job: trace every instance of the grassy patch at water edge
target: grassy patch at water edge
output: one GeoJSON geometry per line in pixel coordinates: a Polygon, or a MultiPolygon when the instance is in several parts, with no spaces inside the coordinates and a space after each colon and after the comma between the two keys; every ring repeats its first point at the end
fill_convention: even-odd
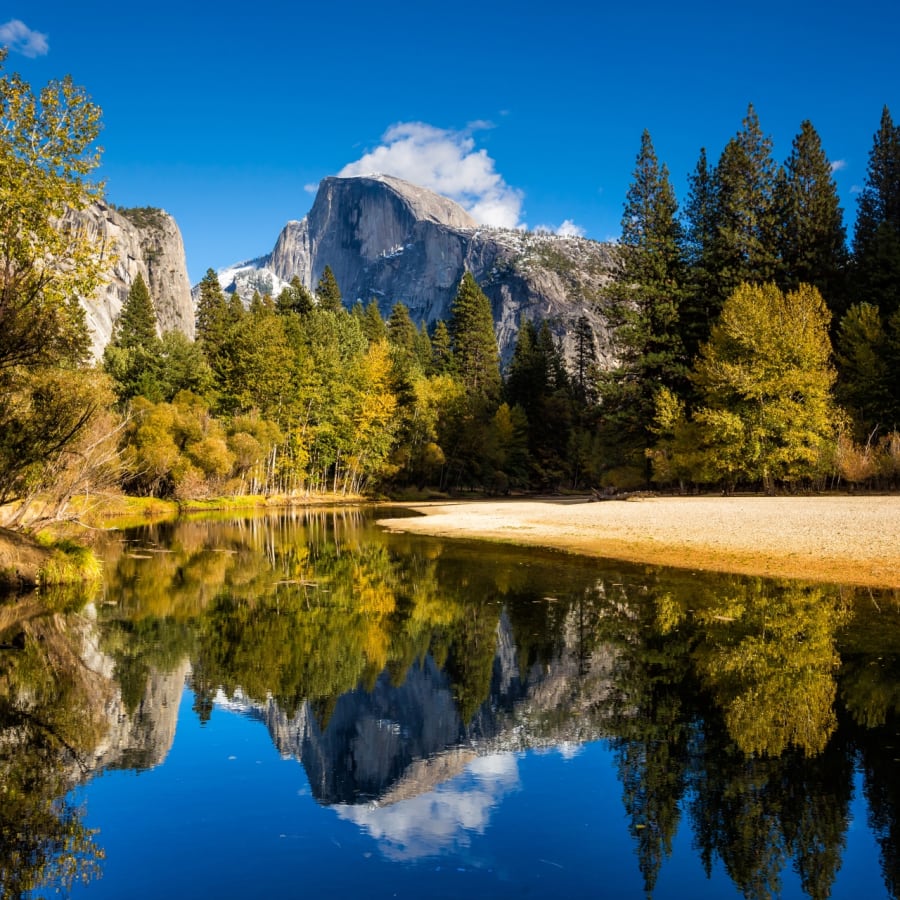
{"type": "Polygon", "coordinates": [[[43,533],[37,536],[37,540],[50,551],[50,555],[39,570],[37,579],[40,586],[60,585],[99,580],[102,576],[102,564],[92,549],[67,538],[57,539],[43,533]]]}

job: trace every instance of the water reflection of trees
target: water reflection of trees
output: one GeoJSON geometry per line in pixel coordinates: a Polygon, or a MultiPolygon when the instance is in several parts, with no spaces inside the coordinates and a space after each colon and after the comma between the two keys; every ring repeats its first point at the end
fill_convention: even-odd
{"type": "Polygon", "coordinates": [[[85,664],[80,651],[84,621],[74,614],[50,613],[36,600],[27,600],[0,606],[0,897],[18,898],[42,888],[66,889],[76,880],[86,881],[96,874],[102,851],[94,840],[94,833],[83,825],[80,811],[68,797],[83,757],[91,751],[103,734],[102,710],[109,685],[85,664]]]}
{"type": "MultiPolygon", "coordinates": [[[[792,866],[809,898],[828,897],[845,849],[855,765],[859,762],[888,890],[897,896],[900,855],[900,793],[893,778],[900,678],[900,612],[894,600],[827,588],[740,578],[700,579],[626,567],[599,570],[588,563],[544,564],[534,558],[491,548],[489,561],[469,547],[374,534],[362,515],[348,511],[229,523],[190,522],[152,528],[110,549],[105,605],[100,606],[101,649],[113,660],[123,702],[134,710],[150,676],[190,658],[196,711],[202,720],[212,714],[216,692],[274,705],[287,718],[309,703],[320,738],[348,694],[401,687],[412,677],[444,678],[459,717],[460,741],[502,735],[506,744],[605,737],[614,751],[623,800],[646,890],[651,895],[679,828],[687,824],[708,873],[719,862],[746,898],[777,897],[787,868],[792,866]]],[[[339,717],[346,731],[350,714],[343,706],[339,717]]]]}

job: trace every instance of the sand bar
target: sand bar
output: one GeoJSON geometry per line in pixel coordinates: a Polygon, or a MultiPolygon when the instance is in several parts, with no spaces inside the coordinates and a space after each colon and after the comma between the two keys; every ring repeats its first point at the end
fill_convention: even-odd
{"type": "Polygon", "coordinates": [[[593,556],[686,568],[895,588],[900,588],[900,496],[832,496],[786,497],[743,496],[735,497],[647,497],[597,502],[575,499],[433,502],[407,505],[425,516],[380,520],[387,529],[446,537],[484,539],[514,544],[538,546],[593,556]]]}

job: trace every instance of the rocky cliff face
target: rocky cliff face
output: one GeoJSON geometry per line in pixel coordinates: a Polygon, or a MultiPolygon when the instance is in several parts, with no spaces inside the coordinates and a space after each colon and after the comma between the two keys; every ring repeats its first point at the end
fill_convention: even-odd
{"type": "Polygon", "coordinates": [[[462,274],[469,269],[491,300],[500,349],[505,359],[510,357],[521,317],[549,323],[563,340],[581,315],[587,315],[594,331],[598,359],[608,362],[612,356],[609,331],[604,313],[603,291],[616,260],[612,247],[581,238],[480,227],[459,205],[430,191],[389,176],[323,179],[308,217],[286,224],[271,254],[221,273],[223,286],[248,300],[261,283],[277,290],[296,275],[308,288],[314,288],[327,264],[333,270],[346,304],[376,300],[384,317],[398,300],[408,305],[413,321],[431,323],[447,317],[462,274]]]}
{"type": "Polygon", "coordinates": [[[67,218],[74,221],[94,240],[103,245],[105,258],[113,260],[104,281],[93,297],[82,301],[92,336],[94,356],[99,357],[110,338],[115,320],[137,275],[141,274],[147,284],[155,306],[160,333],[169,330],[179,330],[189,337],[194,337],[194,310],[182,239],[174,219],[162,210],[146,208],[129,210],[117,210],[103,203],[94,203],[83,211],[69,212],[67,218]]]}

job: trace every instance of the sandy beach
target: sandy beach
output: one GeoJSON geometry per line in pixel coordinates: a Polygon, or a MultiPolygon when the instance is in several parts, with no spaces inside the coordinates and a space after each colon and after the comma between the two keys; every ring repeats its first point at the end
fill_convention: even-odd
{"type": "Polygon", "coordinates": [[[587,555],[688,568],[900,589],[900,496],[838,496],[782,497],[743,496],[739,497],[648,497],[596,502],[580,499],[473,501],[409,504],[424,516],[381,520],[380,524],[391,530],[422,533],[436,536],[492,540],[521,545],[533,545],[587,555]]]}

